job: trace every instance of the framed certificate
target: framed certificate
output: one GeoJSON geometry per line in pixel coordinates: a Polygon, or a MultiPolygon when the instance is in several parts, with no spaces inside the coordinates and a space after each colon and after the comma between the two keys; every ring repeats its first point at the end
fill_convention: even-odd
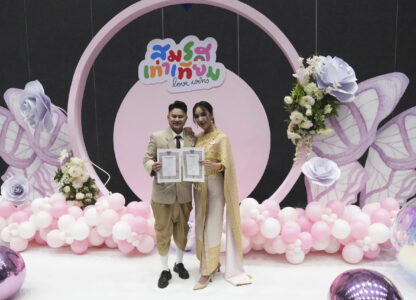
{"type": "Polygon", "coordinates": [[[157,161],[161,163],[162,168],[157,174],[157,179],[158,183],[175,182],[181,182],[181,149],[157,149],[157,161]]]}
{"type": "Polygon", "coordinates": [[[204,148],[186,148],[182,148],[183,175],[183,181],[200,182],[204,182],[205,179],[204,174],[204,166],[199,162],[204,159],[204,148]]]}

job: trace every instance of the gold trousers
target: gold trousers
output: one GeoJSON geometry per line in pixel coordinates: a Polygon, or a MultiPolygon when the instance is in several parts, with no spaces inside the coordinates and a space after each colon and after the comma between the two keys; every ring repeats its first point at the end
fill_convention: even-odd
{"type": "Polygon", "coordinates": [[[192,202],[168,204],[161,204],[152,201],[151,204],[155,220],[154,226],[156,234],[158,252],[162,256],[167,255],[169,251],[171,238],[173,234],[175,245],[184,252],[187,242],[187,237],[189,230],[188,220],[192,209],[192,202]]]}

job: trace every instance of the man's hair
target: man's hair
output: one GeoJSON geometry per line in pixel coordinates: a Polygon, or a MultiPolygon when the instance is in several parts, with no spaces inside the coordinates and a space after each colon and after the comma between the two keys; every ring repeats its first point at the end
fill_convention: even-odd
{"type": "Polygon", "coordinates": [[[170,112],[174,109],[176,109],[174,108],[180,109],[185,112],[186,115],[187,111],[187,105],[183,102],[178,100],[177,99],[174,103],[170,104],[168,108],[168,112],[170,112]]]}

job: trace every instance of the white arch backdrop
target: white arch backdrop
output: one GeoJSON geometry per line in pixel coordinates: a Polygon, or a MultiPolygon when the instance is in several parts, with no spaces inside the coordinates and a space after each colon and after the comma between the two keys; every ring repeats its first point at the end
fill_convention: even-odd
{"type": "MultiPolygon", "coordinates": [[[[137,18],[151,11],[168,6],[187,3],[211,5],[232,11],[249,20],[255,24],[271,37],[271,38],[284,53],[294,71],[299,68],[298,54],[291,43],[275,24],[262,14],[253,8],[243,3],[236,0],[229,0],[225,1],[219,0],[143,0],[130,6],[118,14],[107,23],[96,35],[89,44],[81,57],[74,74],[69,94],[68,103],[68,125],[72,149],[75,156],[81,157],[89,159],[84,142],[81,123],[81,112],[83,96],[86,82],[89,72],[97,56],[112,37],[125,26],[137,18]]],[[[291,189],[295,183],[301,172],[301,167],[304,161],[303,155],[292,167],[287,177],[276,191],[270,198],[280,203],[291,189]]],[[[86,167],[91,177],[95,179],[98,187],[103,194],[108,194],[109,192],[100,179],[91,164],[88,160],[86,167]]]]}

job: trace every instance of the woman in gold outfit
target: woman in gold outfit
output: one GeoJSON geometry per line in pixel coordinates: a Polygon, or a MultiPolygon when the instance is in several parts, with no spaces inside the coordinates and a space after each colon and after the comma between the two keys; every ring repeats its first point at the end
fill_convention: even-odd
{"type": "Polygon", "coordinates": [[[193,108],[193,114],[194,122],[204,131],[198,136],[195,147],[204,148],[205,159],[200,162],[205,166],[205,182],[195,183],[194,195],[195,199],[195,211],[196,253],[200,263],[200,271],[201,277],[194,287],[195,290],[205,288],[212,279],[216,271],[220,271],[219,257],[222,231],[223,226],[224,206],[226,206],[226,238],[226,266],[225,279],[235,285],[251,284],[251,278],[244,271],[242,260],[242,236],[241,232],[239,202],[234,162],[228,137],[224,132],[216,128],[212,106],[207,101],[202,101],[195,104],[193,108]]]}

